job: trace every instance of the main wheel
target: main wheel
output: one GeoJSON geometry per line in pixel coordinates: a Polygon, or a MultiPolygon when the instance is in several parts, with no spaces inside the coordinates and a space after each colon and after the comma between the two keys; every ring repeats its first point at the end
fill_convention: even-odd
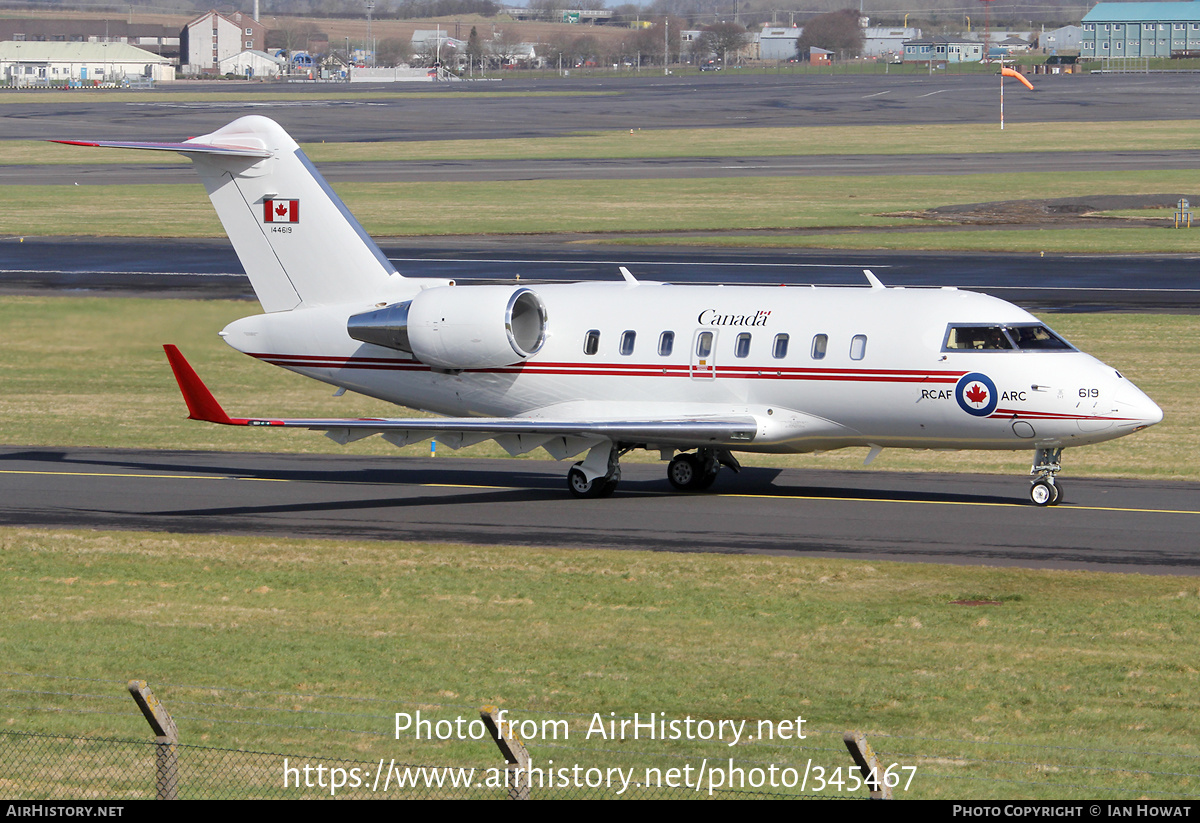
{"type": "Polygon", "coordinates": [[[667,474],[668,480],[675,489],[683,491],[695,490],[700,487],[704,474],[701,461],[696,455],[689,453],[676,455],[669,463],[667,474]]]}
{"type": "Polygon", "coordinates": [[[1059,494],[1054,485],[1047,479],[1041,478],[1033,483],[1030,490],[1030,497],[1032,502],[1039,507],[1043,507],[1057,502],[1059,494]]]}
{"type": "Polygon", "coordinates": [[[703,471],[698,480],[697,484],[694,488],[697,490],[706,490],[712,486],[721,470],[721,464],[715,458],[711,458],[706,462],[702,462],[703,471]]]}
{"type": "Polygon", "coordinates": [[[617,485],[617,478],[609,476],[598,477],[589,481],[583,471],[576,467],[572,467],[568,472],[567,479],[568,488],[572,495],[578,498],[597,498],[611,496],[617,485]]]}
{"type": "Polygon", "coordinates": [[[601,484],[593,480],[588,480],[584,472],[577,468],[573,467],[568,471],[567,480],[567,485],[572,495],[578,498],[589,498],[598,496],[598,492],[601,484]]]}

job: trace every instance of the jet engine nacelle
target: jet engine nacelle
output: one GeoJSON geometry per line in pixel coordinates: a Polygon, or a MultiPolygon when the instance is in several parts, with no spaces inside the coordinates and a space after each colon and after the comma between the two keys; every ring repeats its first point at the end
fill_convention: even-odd
{"type": "Polygon", "coordinates": [[[351,316],[347,323],[347,332],[353,339],[411,353],[421,362],[437,368],[466,369],[506,366],[525,361],[539,351],[545,340],[547,319],[545,307],[540,297],[530,289],[505,286],[442,286],[423,290],[412,300],[351,316]]]}

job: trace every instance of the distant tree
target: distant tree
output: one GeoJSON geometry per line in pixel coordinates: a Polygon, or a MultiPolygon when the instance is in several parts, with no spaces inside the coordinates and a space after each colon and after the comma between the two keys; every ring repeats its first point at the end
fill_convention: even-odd
{"type": "Polygon", "coordinates": [[[613,16],[611,22],[622,25],[638,19],[644,19],[645,15],[641,6],[634,3],[625,3],[612,7],[613,16]]]}
{"type": "Polygon", "coordinates": [[[669,25],[664,35],[664,19],[660,17],[654,21],[650,28],[637,30],[629,41],[627,51],[632,50],[641,56],[642,63],[653,62],[662,63],[664,54],[664,39],[669,40],[670,53],[673,60],[678,61],[681,41],[681,32],[687,26],[681,18],[669,18],[669,25]]]}
{"type": "Polygon", "coordinates": [[[834,52],[839,59],[853,58],[861,55],[864,41],[863,30],[859,24],[859,13],[851,8],[840,11],[819,15],[805,22],[802,33],[797,40],[797,51],[801,54],[806,54],[812,46],[834,52]]]}
{"type": "Polygon", "coordinates": [[[534,14],[535,19],[550,21],[555,21],[554,13],[565,5],[559,0],[529,0],[527,7],[530,12],[534,14]]]}
{"type": "Polygon", "coordinates": [[[704,27],[700,36],[701,43],[711,53],[716,55],[723,63],[728,61],[728,57],[731,52],[736,54],[750,42],[751,37],[745,28],[735,23],[723,22],[704,27]]]}
{"type": "Polygon", "coordinates": [[[591,35],[583,35],[572,40],[570,46],[570,54],[572,62],[585,65],[589,62],[596,64],[601,63],[601,44],[597,38],[591,35]]]}
{"type": "Polygon", "coordinates": [[[267,30],[265,41],[266,49],[285,49],[289,55],[295,51],[304,51],[310,48],[308,41],[322,39],[328,42],[328,36],[317,27],[315,23],[286,20],[280,28],[267,30]]]}
{"type": "Polygon", "coordinates": [[[411,53],[411,42],[400,38],[387,38],[377,43],[375,65],[382,66],[396,66],[402,63],[407,63],[411,53]]]}
{"type": "Polygon", "coordinates": [[[480,64],[485,53],[484,45],[478,34],[476,27],[472,26],[465,49],[465,53],[472,65],[480,64]]]}
{"type": "Polygon", "coordinates": [[[510,26],[498,32],[490,44],[492,56],[501,66],[513,64],[517,59],[522,41],[520,32],[514,27],[510,26]]]}
{"type": "MultiPolygon", "coordinates": [[[[391,12],[388,4],[383,2],[377,3],[376,10],[376,17],[393,16],[403,19],[437,17],[467,14],[479,14],[483,16],[495,16],[500,10],[499,4],[490,0],[401,0],[391,12]]],[[[362,14],[360,2],[357,13],[348,16],[357,16],[362,14]]]]}

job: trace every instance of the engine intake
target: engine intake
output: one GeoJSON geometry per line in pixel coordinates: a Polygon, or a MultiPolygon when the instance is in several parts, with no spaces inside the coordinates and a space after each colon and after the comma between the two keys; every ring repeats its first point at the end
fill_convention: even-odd
{"type": "Polygon", "coordinates": [[[441,286],[424,290],[411,300],[351,316],[347,322],[347,333],[355,340],[410,353],[421,362],[434,367],[452,369],[484,368],[510,365],[527,360],[540,350],[546,338],[547,314],[541,298],[531,289],[502,286],[441,286]]]}

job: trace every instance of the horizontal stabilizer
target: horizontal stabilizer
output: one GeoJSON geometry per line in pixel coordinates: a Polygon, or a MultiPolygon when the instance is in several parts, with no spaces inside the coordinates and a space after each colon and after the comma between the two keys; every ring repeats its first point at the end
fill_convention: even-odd
{"type": "Polygon", "coordinates": [[[104,141],[50,140],[49,142],[76,146],[180,152],[186,154],[205,154],[240,157],[261,158],[271,157],[273,153],[264,146],[257,147],[234,145],[218,145],[188,142],[176,143],[146,142],[104,141]]]}

